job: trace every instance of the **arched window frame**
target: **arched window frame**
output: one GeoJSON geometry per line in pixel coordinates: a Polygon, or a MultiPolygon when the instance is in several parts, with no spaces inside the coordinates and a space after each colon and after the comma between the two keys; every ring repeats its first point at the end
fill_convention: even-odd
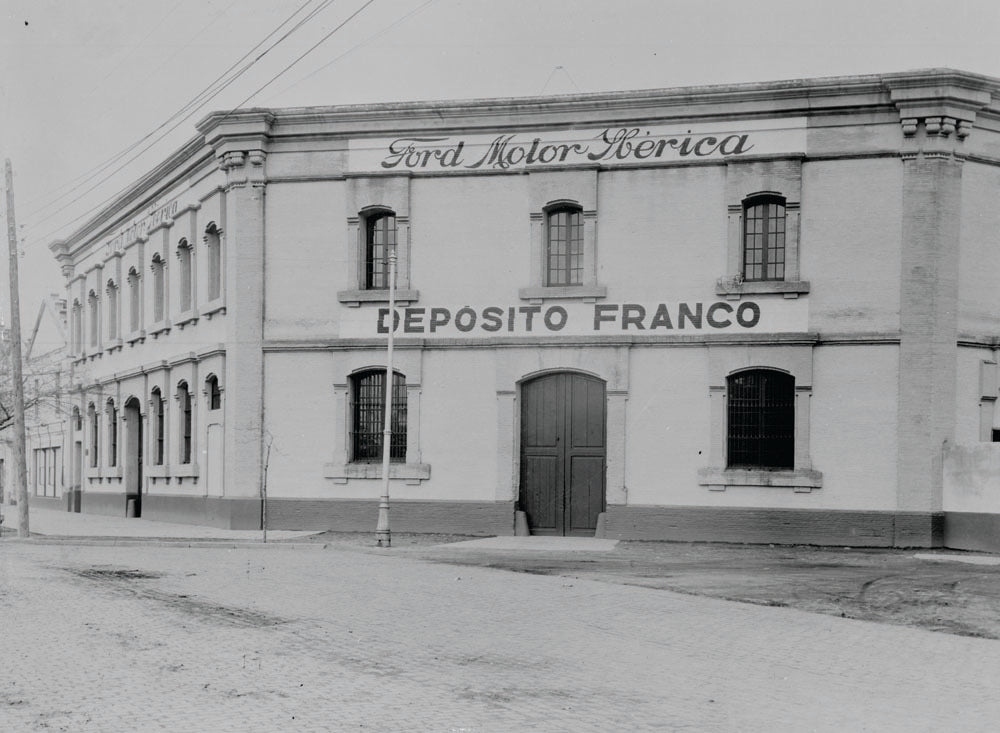
{"type": "Polygon", "coordinates": [[[584,234],[583,214],[582,207],[575,203],[559,202],[545,208],[546,234],[546,250],[545,283],[547,287],[571,287],[583,284],[584,234]]]}
{"type": "Polygon", "coordinates": [[[775,192],[762,192],[743,199],[742,273],[744,281],[756,282],[765,281],[784,281],[786,265],[786,198],[775,192]]]}
{"type": "MultiPolygon", "coordinates": [[[[373,463],[382,461],[386,369],[367,369],[351,375],[351,461],[362,463],[373,463]]],[[[407,405],[406,376],[400,372],[394,370],[392,387],[391,436],[390,461],[394,463],[404,463],[406,459],[407,433],[407,405]]]]}
{"type": "Polygon", "coordinates": [[[192,464],[193,444],[193,397],[187,381],[183,380],[177,384],[177,398],[179,406],[179,416],[180,424],[178,445],[179,453],[179,464],[184,465],[192,464]]]}
{"type": "Polygon", "coordinates": [[[365,239],[364,250],[364,289],[369,290],[387,290],[389,286],[389,252],[397,248],[397,237],[396,212],[387,208],[371,208],[363,213],[365,239]]]}
{"type": "Polygon", "coordinates": [[[108,398],[106,405],[107,426],[108,432],[108,443],[107,466],[116,468],[118,460],[118,411],[115,402],[113,398],[108,398]]]}
{"type": "Polygon", "coordinates": [[[176,248],[176,255],[178,262],[178,307],[181,313],[186,313],[194,308],[194,284],[193,249],[186,238],[181,238],[176,248]]]}
{"type": "Polygon", "coordinates": [[[152,254],[150,267],[152,279],[153,322],[159,324],[165,321],[167,317],[166,264],[159,252],[152,254]]]}
{"type": "Polygon", "coordinates": [[[83,334],[82,305],[78,299],[74,299],[72,310],[73,353],[77,355],[82,355],[83,351],[83,334]]]}
{"type": "Polygon", "coordinates": [[[210,222],[206,227],[203,239],[207,253],[206,293],[209,304],[222,298],[222,284],[223,280],[222,273],[223,264],[222,253],[222,231],[214,222],[210,222]]]}
{"type": "Polygon", "coordinates": [[[155,387],[151,390],[150,397],[152,417],[153,449],[153,465],[161,466],[164,464],[165,452],[165,405],[162,393],[159,387],[155,387]]]}
{"type": "Polygon", "coordinates": [[[222,388],[219,382],[217,375],[213,374],[209,374],[205,381],[205,385],[204,394],[206,398],[208,409],[211,411],[220,410],[222,407],[222,388]]]}
{"type": "Polygon", "coordinates": [[[99,468],[99,419],[95,404],[92,402],[88,404],[88,420],[90,432],[89,451],[89,463],[91,468],[99,468]]]}
{"type": "Polygon", "coordinates": [[[791,374],[777,369],[754,368],[739,371],[727,377],[727,439],[726,464],[728,469],[761,470],[792,470],[795,466],[795,379],[791,374]]]}
{"type": "Polygon", "coordinates": [[[79,407],[74,405],[72,412],[72,430],[79,432],[83,427],[82,419],[82,415],[79,407]]]}
{"type": "Polygon", "coordinates": [[[89,323],[88,327],[89,335],[89,347],[93,350],[100,348],[100,301],[96,289],[91,289],[88,294],[88,299],[89,323]]]}
{"type": "Polygon", "coordinates": [[[120,327],[120,305],[119,288],[113,278],[108,280],[106,285],[107,303],[107,335],[109,342],[114,342],[121,338],[120,327]]]}
{"type": "Polygon", "coordinates": [[[129,330],[131,334],[137,332],[142,328],[141,309],[141,276],[135,267],[131,267],[128,272],[127,276],[127,280],[129,288],[129,330]]]}

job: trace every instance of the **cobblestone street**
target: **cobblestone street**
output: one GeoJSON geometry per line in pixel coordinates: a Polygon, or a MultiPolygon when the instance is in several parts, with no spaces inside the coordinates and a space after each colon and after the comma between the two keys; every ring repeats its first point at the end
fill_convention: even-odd
{"type": "Polygon", "coordinates": [[[591,731],[646,730],[749,731],[989,731],[1000,717],[1000,643],[775,608],[740,604],[652,589],[568,578],[434,564],[386,551],[384,555],[338,549],[48,545],[8,542],[0,544],[0,613],[3,617],[0,730],[107,731],[591,731]]]}

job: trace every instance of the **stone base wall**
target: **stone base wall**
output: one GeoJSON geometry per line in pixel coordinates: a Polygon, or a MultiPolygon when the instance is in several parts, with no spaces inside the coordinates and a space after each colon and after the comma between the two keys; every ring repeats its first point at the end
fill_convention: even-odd
{"type": "Polygon", "coordinates": [[[261,500],[256,498],[235,498],[147,494],[142,497],[141,518],[158,521],[209,526],[228,529],[261,529],[261,500]]]}

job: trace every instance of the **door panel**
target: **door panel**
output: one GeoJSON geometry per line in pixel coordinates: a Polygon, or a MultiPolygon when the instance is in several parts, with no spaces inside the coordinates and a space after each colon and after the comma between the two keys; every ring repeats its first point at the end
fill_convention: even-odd
{"type": "Polygon", "coordinates": [[[536,534],[592,534],[596,527],[597,517],[604,509],[605,475],[605,389],[603,381],[579,374],[557,373],[538,378],[522,385],[521,456],[521,507],[526,513],[531,531],[536,534]]]}

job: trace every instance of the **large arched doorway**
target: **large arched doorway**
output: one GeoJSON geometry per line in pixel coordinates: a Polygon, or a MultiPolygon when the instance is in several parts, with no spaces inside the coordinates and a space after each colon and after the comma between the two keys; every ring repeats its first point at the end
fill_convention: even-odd
{"type": "Polygon", "coordinates": [[[140,401],[133,396],[125,403],[124,412],[124,418],[126,435],[125,446],[124,476],[126,500],[126,516],[140,517],[142,509],[143,441],[142,419],[140,401]]]}
{"type": "Polygon", "coordinates": [[[579,373],[556,372],[525,381],[521,387],[520,507],[526,514],[531,533],[542,535],[594,535],[599,515],[605,508],[606,410],[605,383],[600,379],[579,373]]]}

